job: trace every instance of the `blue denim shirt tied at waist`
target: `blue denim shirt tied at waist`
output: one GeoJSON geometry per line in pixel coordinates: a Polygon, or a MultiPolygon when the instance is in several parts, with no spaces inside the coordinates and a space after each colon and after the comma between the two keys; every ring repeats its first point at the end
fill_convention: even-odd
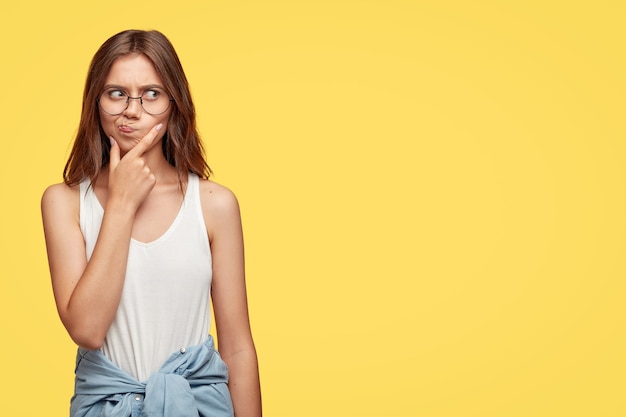
{"type": "Polygon", "coordinates": [[[202,417],[206,416],[233,417],[233,408],[227,384],[228,380],[228,369],[215,349],[212,337],[210,336],[203,344],[182,349],[169,357],[157,372],[152,375],[146,382],[139,382],[112,362],[99,350],[78,349],[74,395],[71,400],[70,417],[94,417],[98,416],[119,417],[202,417]]]}

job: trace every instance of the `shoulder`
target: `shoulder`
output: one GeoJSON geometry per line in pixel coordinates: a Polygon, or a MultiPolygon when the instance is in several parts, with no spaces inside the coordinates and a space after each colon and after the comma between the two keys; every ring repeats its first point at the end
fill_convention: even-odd
{"type": "Polygon", "coordinates": [[[79,186],[70,187],[64,183],[59,183],[48,186],[43,193],[41,203],[43,208],[44,207],[63,205],[78,203],[79,190],[79,186]]]}
{"type": "Polygon", "coordinates": [[[51,229],[61,227],[65,227],[78,221],[80,208],[79,197],[79,186],[69,186],[63,183],[48,186],[43,194],[41,201],[41,210],[45,229],[51,229]]]}
{"type": "Polygon", "coordinates": [[[200,180],[200,198],[202,203],[203,211],[208,211],[214,214],[226,214],[234,212],[239,212],[239,206],[238,201],[234,193],[226,187],[210,180],[200,180]]]}
{"type": "Polygon", "coordinates": [[[239,229],[241,224],[239,205],[238,201],[234,193],[226,187],[210,180],[200,180],[200,197],[203,216],[211,242],[213,237],[222,232],[228,233],[227,230],[232,231],[234,228],[239,229]]]}

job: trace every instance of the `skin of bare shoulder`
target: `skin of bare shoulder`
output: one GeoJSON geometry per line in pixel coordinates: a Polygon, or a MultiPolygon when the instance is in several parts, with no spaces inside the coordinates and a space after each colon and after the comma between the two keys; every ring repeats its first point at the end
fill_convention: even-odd
{"type": "Polygon", "coordinates": [[[79,229],[79,186],[70,187],[64,183],[59,183],[48,186],[42,195],[41,204],[41,209],[46,237],[51,238],[50,233],[55,233],[57,230],[62,231],[61,226],[66,227],[70,225],[67,223],[72,223],[79,229]]]}
{"type": "Polygon", "coordinates": [[[200,192],[201,200],[205,222],[210,241],[212,241],[215,236],[217,225],[226,218],[230,218],[235,222],[239,221],[239,205],[236,196],[229,188],[210,180],[200,180],[200,192]]]}
{"type": "Polygon", "coordinates": [[[47,207],[51,204],[56,204],[64,202],[74,206],[74,211],[77,216],[78,214],[79,206],[79,186],[70,187],[64,183],[56,183],[58,184],[53,184],[47,187],[42,196],[42,208],[47,207]]]}

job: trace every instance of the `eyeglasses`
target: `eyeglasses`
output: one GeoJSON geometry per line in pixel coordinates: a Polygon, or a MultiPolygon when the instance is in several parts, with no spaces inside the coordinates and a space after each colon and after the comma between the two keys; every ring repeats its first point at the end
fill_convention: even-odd
{"type": "Polygon", "coordinates": [[[128,107],[131,100],[139,100],[143,109],[147,114],[154,115],[159,115],[165,113],[168,109],[173,99],[162,89],[155,87],[143,92],[141,96],[137,97],[130,97],[124,90],[117,88],[110,88],[104,91],[97,101],[104,112],[110,115],[115,116],[124,112],[128,107]]]}

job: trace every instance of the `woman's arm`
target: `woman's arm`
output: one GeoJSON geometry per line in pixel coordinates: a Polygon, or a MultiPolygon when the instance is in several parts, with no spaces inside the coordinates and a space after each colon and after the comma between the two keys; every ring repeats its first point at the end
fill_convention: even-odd
{"type": "Polygon", "coordinates": [[[117,311],[123,287],[133,222],[137,209],[153,187],[155,180],[141,156],[154,140],[156,133],[155,128],[120,161],[119,148],[113,141],[108,181],[109,187],[108,196],[101,228],[91,259],[87,263],[84,239],[79,224],[79,187],[70,188],[64,184],[53,185],[43,193],[41,208],[50,270],[54,295],[59,315],[70,336],[79,346],[91,349],[99,349],[117,311]]]}
{"type": "Polygon", "coordinates": [[[229,388],[233,402],[236,417],[258,417],[262,415],[260,386],[256,351],[254,345],[249,321],[245,281],[243,239],[239,207],[235,196],[229,190],[210,181],[202,181],[201,191],[204,216],[211,245],[213,264],[212,296],[220,354],[229,367],[229,388]]]}
{"type": "Polygon", "coordinates": [[[125,272],[132,218],[127,211],[114,209],[112,205],[108,205],[94,253],[88,264],[86,258],[85,245],[79,224],[78,213],[79,198],[77,188],[71,189],[64,184],[58,184],[47,188],[42,199],[42,213],[47,250],[53,290],[59,315],[71,338],[80,346],[89,349],[98,349],[102,344],[105,335],[114,317],[121,295],[125,272]]]}

